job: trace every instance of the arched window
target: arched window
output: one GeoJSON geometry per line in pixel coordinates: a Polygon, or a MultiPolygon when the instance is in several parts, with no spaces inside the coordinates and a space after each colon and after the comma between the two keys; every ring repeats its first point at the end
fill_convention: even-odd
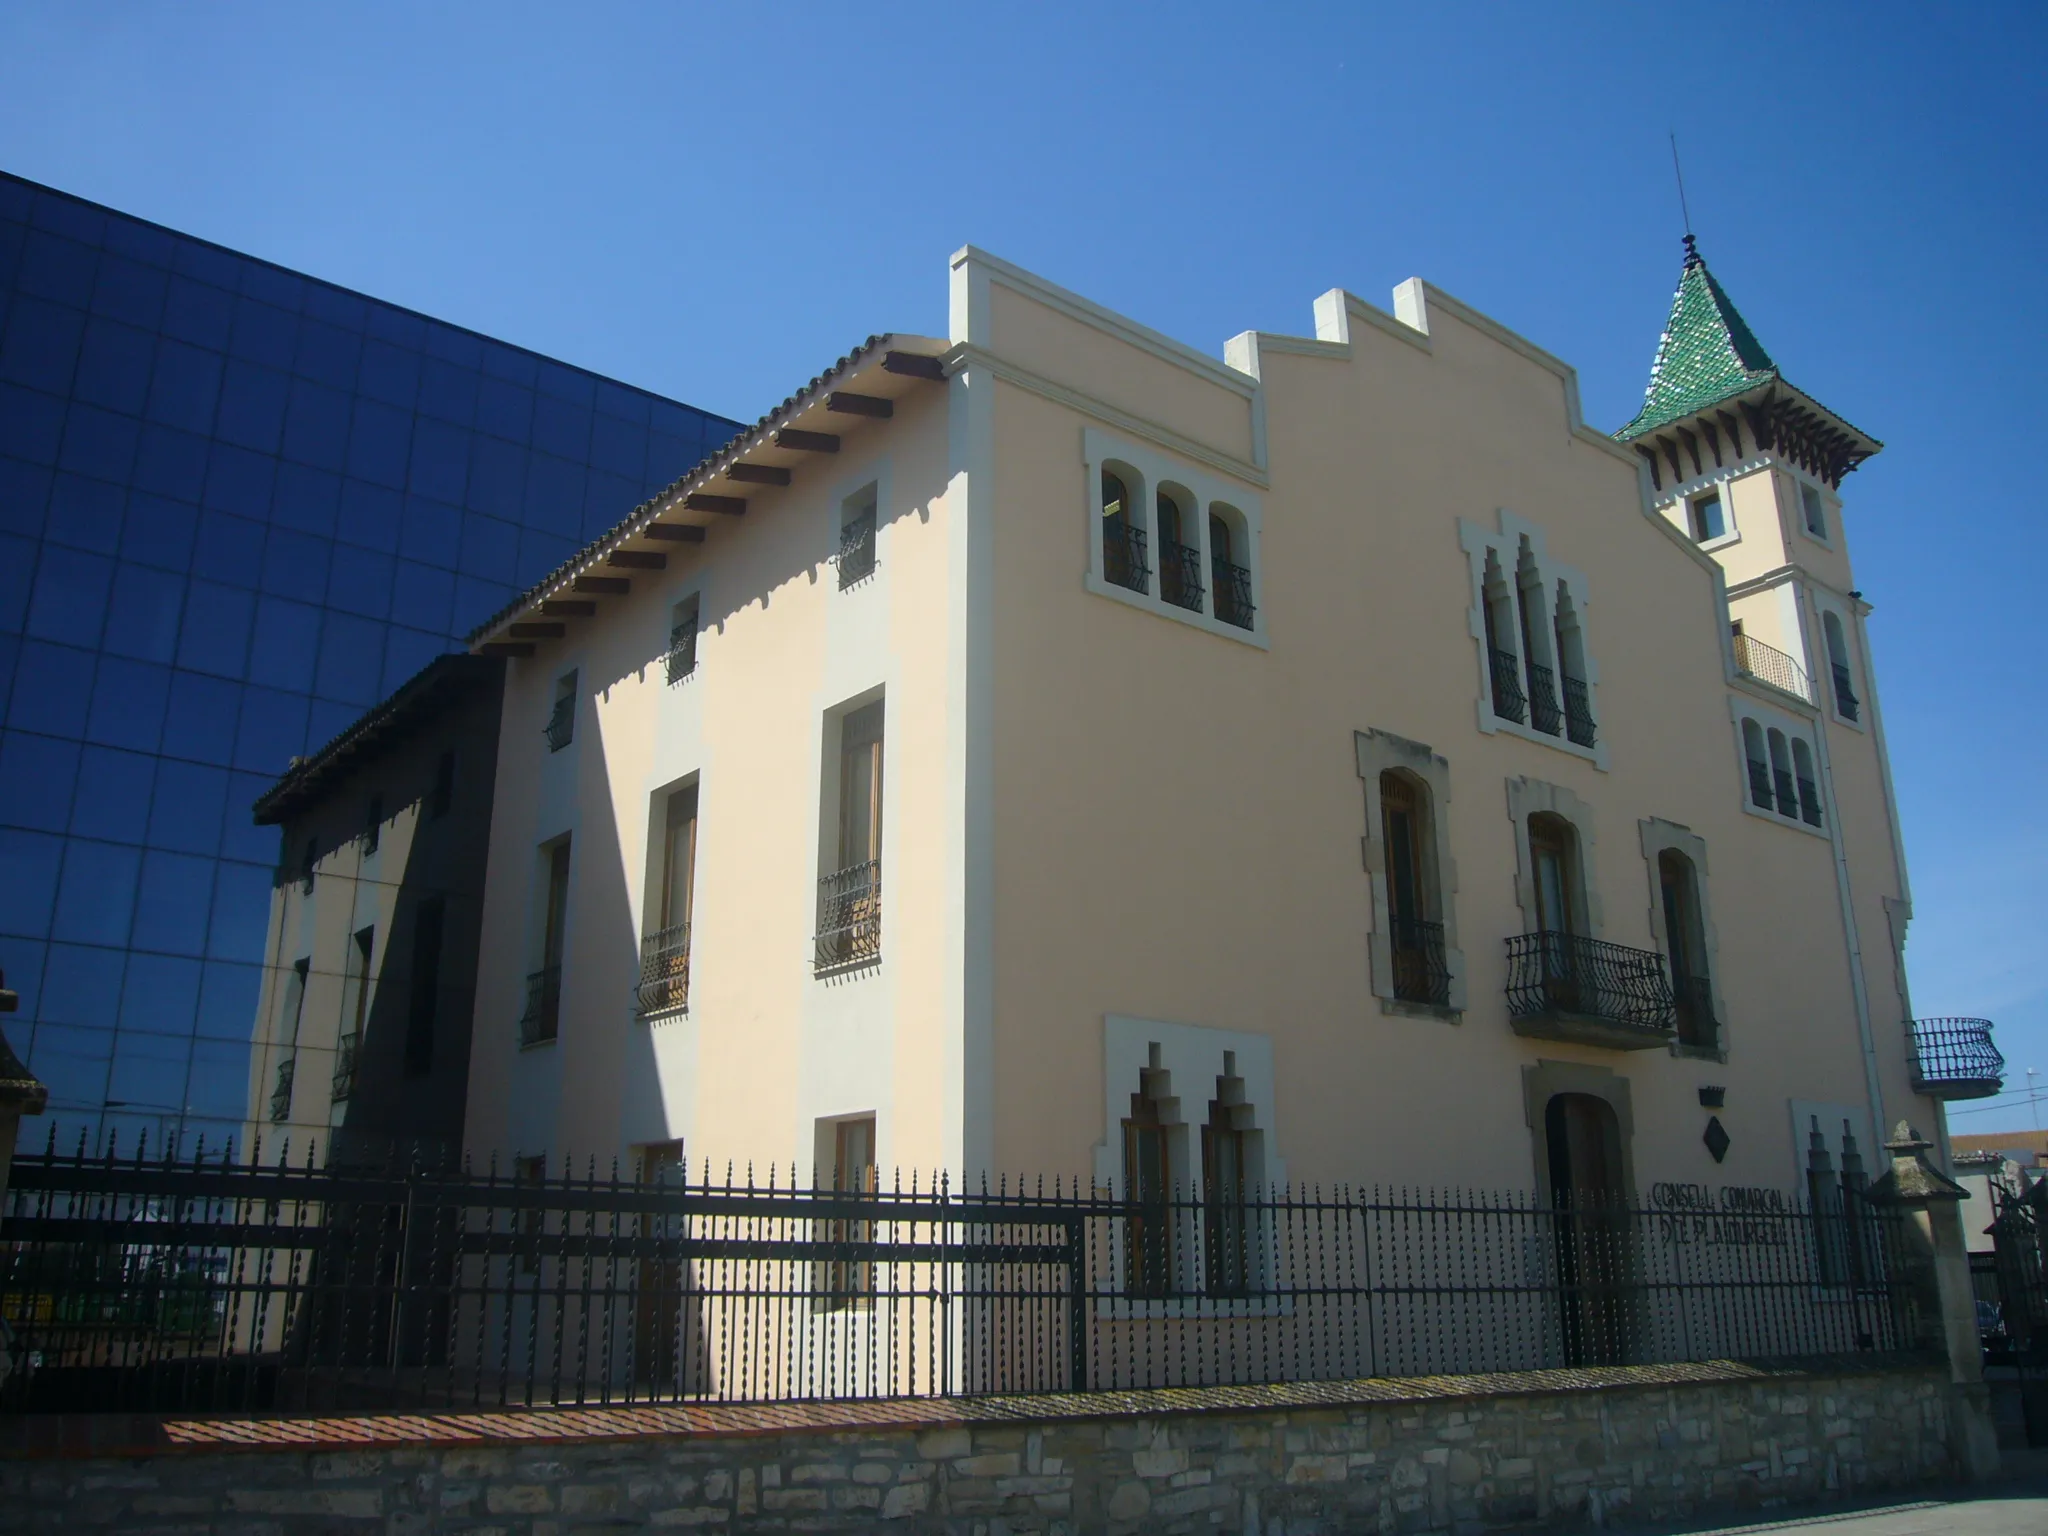
{"type": "Polygon", "coordinates": [[[1836,711],[1843,719],[1854,722],[1859,718],[1859,701],[1853,689],[1848,650],[1842,624],[1838,615],[1830,611],[1822,614],[1824,639],[1830,662],[1836,711]]]}
{"type": "Polygon", "coordinates": [[[1773,728],[1766,732],[1778,813],[1788,817],[1795,817],[1799,814],[1796,790],[1787,738],[1781,730],[1773,728]]]}
{"type": "Polygon", "coordinates": [[[1667,957],[1670,967],[1679,1043],[1712,1049],[1718,1036],[1707,964],[1697,871],[1690,858],[1675,848],[1665,848],[1658,853],[1658,872],[1667,957]]]}
{"type": "Polygon", "coordinates": [[[1518,628],[1514,598],[1494,548],[1487,547],[1482,576],[1482,603],[1494,715],[1521,724],[1526,718],[1526,699],[1521,680],[1520,653],[1515,647],[1518,628]]]}
{"type": "Polygon", "coordinates": [[[1546,1003],[1554,1011],[1577,1012],[1581,1004],[1580,945],[1575,941],[1583,926],[1577,831],[1565,818],[1546,811],[1529,816],[1527,832],[1537,931],[1534,936],[1546,1003]]]}
{"type": "Polygon", "coordinates": [[[1252,628],[1254,610],[1249,563],[1249,544],[1244,516],[1239,510],[1225,503],[1215,502],[1210,505],[1208,520],[1210,569],[1215,600],[1215,617],[1225,623],[1248,630],[1252,628]]]}
{"type": "Polygon", "coordinates": [[[1447,1007],[1449,1001],[1449,975],[1439,903],[1440,885],[1435,861],[1433,816],[1427,786],[1409,772],[1391,768],[1380,773],[1381,831],[1384,842],[1389,941],[1394,996],[1402,1000],[1447,1007]]]}
{"type": "Polygon", "coordinates": [[[1179,488],[1162,485],[1157,494],[1156,505],[1161,592],[1166,601],[1199,613],[1203,607],[1203,587],[1200,549],[1195,541],[1194,515],[1186,509],[1193,505],[1192,496],[1179,488]]]}
{"type": "Polygon", "coordinates": [[[1750,797],[1753,805],[1766,810],[1774,808],[1770,768],[1762,729],[1755,720],[1746,718],[1741,723],[1748,771],[1750,797]]]}
{"type": "Polygon", "coordinates": [[[1142,490],[1142,480],[1126,466],[1105,467],[1101,474],[1101,502],[1104,580],[1137,592],[1150,592],[1150,571],[1142,507],[1134,495],[1142,490]]]}
{"type": "Polygon", "coordinates": [[[1174,1187],[1182,1171],[1175,1166],[1177,1103],[1171,1099],[1168,1074],[1159,1067],[1158,1047],[1152,1048],[1151,1065],[1141,1071],[1139,1089],[1130,1096],[1130,1113],[1123,1123],[1125,1197],[1129,1211],[1125,1223],[1125,1282],[1127,1295],[1162,1296],[1174,1292],[1176,1272],[1174,1187]]]}
{"type": "Polygon", "coordinates": [[[1559,580],[1556,585],[1553,629],[1562,689],[1566,731],[1571,742],[1583,747],[1593,747],[1596,739],[1596,729],[1591,711],[1582,631],[1576,610],[1565,581],[1559,580]]]}
{"type": "Polygon", "coordinates": [[[1543,585],[1529,541],[1522,538],[1517,563],[1516,588],[1519,628],[1528,683],[1530,724],[1537,730],[1553,736],[1560,733],[1562,720],[1555,674],[1551,664],[1549,628],[1544,611],[1543,585]]]}
{"type": "Polygon", "coordinates": [[[1824,822],[1812,754],[1806,740],[1794,738],[1791,744],[1800,817],[1809,825],[1820,827],[1824,822]]]}

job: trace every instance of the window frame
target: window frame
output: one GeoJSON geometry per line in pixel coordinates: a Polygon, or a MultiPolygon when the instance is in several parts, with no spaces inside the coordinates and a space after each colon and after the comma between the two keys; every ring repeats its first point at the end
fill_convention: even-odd
{"type": "Polygon", "coordinates": [[[1852,635],[1855,627],[1850,615],[1827,595],[1817,591],[1812,595],[1818,643],[1814,650],[1826,669],[1815,668],[1814,687],[1831,721],[1860,732],[1866,731],[1870,705],[1868,673],[1852,635]],[[1834,669],[1838,663],[1847,675],[1856,714],[1845,713],[1841,707],[1834,669]],[[1837,663],[1834,641],[1828,625],[1833,618],[1843,655],[1837,663]]]}
{"type": "Polygon", "coordinates": [[[1584,572],[1551,559],[1543,529],[1503,507],[1494,530],[1461,516],[1457,521],[1460,545],[1468,561],[1468,631],[1474,643],[1478,686],[1474,706],[1481,733],[1512,735],[1586,761],[1603,772],[1609,768],[1609,740],[1601,706],[1601,672],[1590,616],[1593,609],[1584,572]],[[1568,679],[1557,662],[1559,593],[1569,598],[1572,632],[1583,676],[1568,679]],[[1532,663],[1549,671],[1557,732],[1539,729],[1532,663]],[[1570,682],[1583,685],[1586,725],[1593,739],[1591,746],[1576,741],[1566,706],[1570,682]],[[1496,651],[1510,668],[1521,695],[1519,702],[1496,697],[1505,680],[1496,675],[1496,651]],[[1515,707],[1521,717],[1500,710],[1503,702],[1515,707]]]}
{"type": "Polygon", "coordinates": [[[1254,488],[1200,468],[1161,449],[1091,427],[1083,428],[1084,503],[1088,530],[1088,556],[1082,582],[1087,591],[1255,648],[1268,649],[1262,562],[1263,500],[1254,488]],[[1144,534],[1147,568],[1144,590],[1111,579],[1105,550],[1105,473],[1116,476],[1124,487],[1128,525],[1144,534]],[[1170,495],[1178,510],[1183,547],[1193,551],[1200,584],[1197,605],[1185,605],[1168,595],[1158,500],[1170,495]],[[1233,536],[1231,567],[1242,571],[1250,622],[1244,626],[1220,616],[1215,558],[1210,530],[1212,517],[1220,517],[1233,536]]]}
{"type": "Polygon", "coordinates": [[[1368,951],[1371,989],[1385,1014],[1438,1018],[1457,1023],[1467,1004],[1467,962],[1459,945],[1456,865],[1450,854],[1449,806],[1451,791],[1448,761],[1423,744],[1377,729],[1354,732],[1356,766],[1361,782],[1364,815],[1363,856],[1369,905],[1368,951]],[[1448,973],[1443,1004],[1400,997],[1394,943],[1395,906],[1384,785],[1387,774],[1401,774],[1423,798],[1414,834],[1423,862],[1419,884],[1427,921],[1441,925],[1443,962],[1448,973]]]}
{"type": "MultiPolygon", "coordinates": [[[[1713,916],[1708,852],[1705,840],[1684,825],[1653,816],[1639,819],[1639,832],[1648,885],[1648,916],[1653,945],[1670,967],[1671,945],[1664,899],[1661,862],[1666,853],[1684,860],[1691,870],[1691,919],[1699,952],[1700,979],[1706,982],[1715,1035],[1711,1045],[1686,1041],[1675,1034],[1668,1049],[1673,1056],[1719,1061],[1728,1060],[1730,1026],[1721,979],[1718,933],[1713,916]]],[[[1672,977],[1675,998],[1678,983],[1675,971],[1672,977]]]]}
{"type": "Polygon", "coordinates": [[[1753,726],[1765,750],[1764,764],[1775,780],[1775,765],[1769,751],[1770,737],[1775,731],[1785,739],[1787,767],[1795,771],[1795,799],[1797,794],[1795,741],[1804,744],[1817,768],[1821,760],[1813,723],[1745,695],[1731,695],[1729,700],[1733,746],[1736,755],[1737,785],[1741,808],[1746,815],[1832,841],[1830,826],[1834,812],[1824,784],[1815,779],[1822,813],[1821,826],[1811,825],[1797,813],[1787,816],[1777,809],[1776,783],[1772,782],[1773,806],[1757,806],[1752,791],[1747,740],[1748,728],[1753,726]]]}

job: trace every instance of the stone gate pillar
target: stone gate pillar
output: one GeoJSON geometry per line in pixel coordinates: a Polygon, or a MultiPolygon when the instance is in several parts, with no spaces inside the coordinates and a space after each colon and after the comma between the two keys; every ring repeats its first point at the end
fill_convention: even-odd
{"type": "Polygon", "coordinates": [[[1951,1448],[1961,1473],[1973,1482],[1997,1476],[2000,1456],[1982,1369],[1982,1355],[1959,1205],[1970,1194],[1930,1164],[1925,1155],[1932,1144],[1902,1119],[1885,1147],[1892,1161],[1889,1170],[1870,1186],[1869,1199],[1902,1212],[1890,1279],[1909,1302],[1910,1335],[1902,1341],[1909,1346],[1941,1352],[1953,1383],[1951,1448]]]}

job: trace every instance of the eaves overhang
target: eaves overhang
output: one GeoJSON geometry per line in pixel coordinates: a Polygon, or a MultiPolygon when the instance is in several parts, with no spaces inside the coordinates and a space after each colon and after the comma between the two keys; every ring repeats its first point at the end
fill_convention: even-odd
{"type": "Polygon", "coordinates": [[[629,594],[634,572],[665,569],[670,549],[706,542],[709,528],[746,515],[750,499],[768,488],[785,487],[820,457],[837,454],[843,434],[865,422],[891,417],[896,400],[945,376],[944,358],[952,344],[939,338],[883,333],[871,336],[776,407],[646,501],[467,636],[472,651],[514,657],[532,655],[537,641],[562,637],[569,619],[594,617],[601,599],[629,594]]]}
{"type": "Polygon", "coordinates": [[[1680,485],[1721,468],[1732,468],[1759,453],[1772,452],[1839,489],[1843,477],[1881,450],[1884,444],[1834,413],[1772,369],[1764,378],[1649,427],[1626,428],[1615,436],[1633,447],[1648,465],[1654,489],[1680,485]]]}

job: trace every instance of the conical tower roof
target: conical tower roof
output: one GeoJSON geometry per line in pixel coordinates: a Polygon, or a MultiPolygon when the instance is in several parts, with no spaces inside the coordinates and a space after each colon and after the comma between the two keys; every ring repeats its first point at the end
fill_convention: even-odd
{"type": "Polygon", "coordinates": [[[1652,368],[1642,409],[1614,436],[1635,446],[1648,462],[1654,486],[1661,491],[1667,466],[1674,482],[1682,483],[1725,465],[1724,449],[1738,463],[1754,450],[1777,452],[1834,485],[1882,445],[1789,383],[1713,276],[1688,233],[1683,268],[1652,368]]]}
{"type": "Polygon", "coordinates": [[[1776,365],[1712,275],[1689,233],[1685,238],[1685,261],[1653,365],[1643,407],[1616,435],[1625,440],[1700,411],[1780,376],[1776,365]]]}

